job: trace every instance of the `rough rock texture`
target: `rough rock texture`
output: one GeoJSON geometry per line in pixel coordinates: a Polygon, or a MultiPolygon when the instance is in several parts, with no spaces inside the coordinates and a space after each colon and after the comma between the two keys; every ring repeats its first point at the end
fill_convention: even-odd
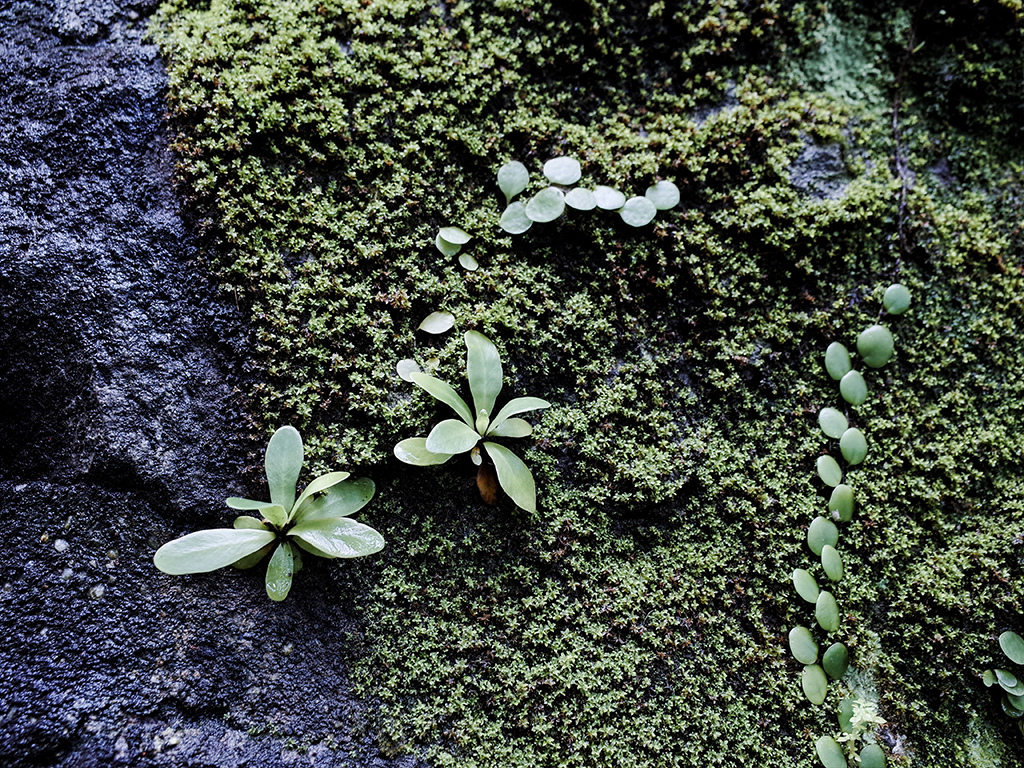
{"type": "Polygon", "coordinates": [[[0,467],[0,513],[8,524],[0,561],[0,764],[7,766],[208,765],[376,765],[382,762],[358,749],[365,739],[359,706],[348,693],[343,656],[358,647],[359,629],[336,598],[330,566],[313,564],[304,575],[305,599],[278,606],[266,600],[258,573],[175,578],[158,573],[151,564],[153,547],[187,530],[226,524],[224,496],[246,491],[240,475],[248,450],[238,439],[245,382],[238,354],[246,338],[235,304],[219,295],[197,260],[170,186],[172,162],[162,121],[165,74],[155,48],[143,42],[144,5],[78,1],[55,3],[17,3],[0,8],[0,201],[0,467]]]}

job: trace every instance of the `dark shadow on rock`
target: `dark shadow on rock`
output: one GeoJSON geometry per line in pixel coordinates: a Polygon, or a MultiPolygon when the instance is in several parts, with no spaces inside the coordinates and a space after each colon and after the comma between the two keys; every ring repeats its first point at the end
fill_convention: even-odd
{"type": "Polygon", "coordinates": [[[286,604],[267,600],[259,570],[172,577],[157,572],[151,561],[156,546],[193,529],[228,525],[225,496],[260,492],[243,486],[242,471],[254,446],[244,445],[246,329],[234,302],[226,299],[200,264],[171,187],[172,160],[162,119],[166,76],[155,47],[143,44],[140,18],[153,4],[66,0],[55,3],[13,3],[0,8],[0,297],[0,511],[7,525],[0,566],[0,766],[413,766],[414,760],[384,761],[372,746],[361,703],[348,688],[347,661],[361,649],[361,634],[349,608],[360,570],[321,561],[308,564],[286,604]]]}

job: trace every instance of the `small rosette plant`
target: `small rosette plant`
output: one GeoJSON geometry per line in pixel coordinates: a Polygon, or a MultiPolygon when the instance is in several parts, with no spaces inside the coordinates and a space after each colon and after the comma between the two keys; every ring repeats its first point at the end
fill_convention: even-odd
{"type": "Polygon", "coordinates": [[[519,507],[531,512],[536,512],[536,486],[532,475],[522,460],[507,448],[496,442],[493,438],[526,437],[532,433],[532,426],[517,415],[528,411],[550,407],[549,402],[533,397],[514,398],[492,416],[494,406],[503,385],[503,371],[497,347],[480,332],[469,331],[464,336],[467,347],[466,367],[474,409],[448,384],[420,371],[410,373],[408,378],[438,400],[451,407],[460,418],[439,422],[427,436],[403,440],[393,449],[396,457],[406,463],[422,466],[444,463],[454,455],[469,452],[473,463],[478,466],[477,484],[483,498],[490,505],[496,501],[498,484],[519,507]]]}
{"type": "Polygon", "coordinates": [[[376,530],[348,518],[367,504],[376,492],[373,482],[365,478],[351,479],[348,472],[332,472],[316,478],[296,497],[298,480],[303,462],[303,445],[299,431],[289,426],[276,430],[265,451],[265,466],[271,501],[264,502],[235,497],[225,500],[232,509],[258,512],[261,518],[245,515],[237,516],[231,529],[214,529],[192,533],[163,545],[154,555],[154,563],[159,570],[172,575],[208,572],[228,566],[244,569],[254,566],[271,554],[266,576],[266,592],[272,600],[283,601],[290,591],[293,575],[302,568],[302,552],[330,559],[359,557],[372,554],[384,548],[384,539],[376,530]]]}

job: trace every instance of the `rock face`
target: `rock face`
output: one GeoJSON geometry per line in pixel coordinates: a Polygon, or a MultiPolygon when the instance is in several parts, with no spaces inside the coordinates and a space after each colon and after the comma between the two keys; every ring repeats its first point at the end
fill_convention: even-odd
{"type": "Polygon", "coordinates": [[[186,531],[228,524],[224,497],[258,490],[245,488],[240,473],[251,446],[240,445],[244,380],[240,373],[245,331],[235,304],[220,296],[198,262],[171,190],[172,162],[161,120],[165,74],[155,48],[142,42],[147,6],[85,0],[5,4],[0,14],[0,197],[0,513],[8,524],[0,559],[0,763],[6,766],[209,765],[385,765],[369,749],[359,703],[348,692],[343,658],[359,645],[358,627],[337,599],[329,564],[310,564],[301,603],[270,604],[256,573],[177,578],[158,573],[151,563],[154,547],[186,531]]]}

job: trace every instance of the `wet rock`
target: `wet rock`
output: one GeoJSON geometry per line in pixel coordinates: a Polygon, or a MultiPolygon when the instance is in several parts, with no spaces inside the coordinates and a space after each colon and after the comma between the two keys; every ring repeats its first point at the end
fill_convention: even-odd
{"type": "Polygon", "coordinates": [[[807,195],[819,199],[839,199],[844,195],[851,179],[844,160],[842,146],[837,143],[822,145],[816,143],[808,137],[805,137],[805,147],[789,168],[790,179],[795,188],[807,195]]]}

